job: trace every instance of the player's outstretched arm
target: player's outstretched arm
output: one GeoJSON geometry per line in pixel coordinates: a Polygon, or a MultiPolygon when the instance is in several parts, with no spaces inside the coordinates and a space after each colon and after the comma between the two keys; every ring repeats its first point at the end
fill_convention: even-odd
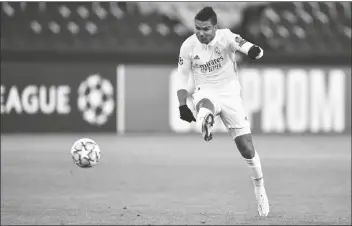
{"type": "Polygon", "coordinates": [[[177,95],[179,103],[180,118],[185,121],[189,122],[196,121],[191,110],[188,108],[187,103],[188,92],[187,90],[188,82],[188,78],[191,72],[191,61],[188,55],[188,48],[187,48],[184,43],[181,47],[178,65],[178,88],[177,95]]]}
{"type": "Polygon", "coordinates": [[[264,52],[263,49],[256,45],[244,39],[240,36],[231,32],[232,31],[228,30],[229,34],[230,45],[234,51],[239,51],[245,54],[250,58],[253,60],[258,59],[262,57],[264,52]]]}

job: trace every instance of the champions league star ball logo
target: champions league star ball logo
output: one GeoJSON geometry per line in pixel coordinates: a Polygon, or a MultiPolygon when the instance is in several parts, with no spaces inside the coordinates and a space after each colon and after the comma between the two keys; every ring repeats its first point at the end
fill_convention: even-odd
{"type": "Polygon", "coordinates": [[[108,120],[114,110],[115,104],[113,96],[114,94],[114,89],[110,81],[101,77],[99,74],[89,75],[89,77],[81,83],[78,89],[78,109],[83,113],[83,119],[87,122],[92,125],[100,126],[105,124],[108,120]]]}
{"type": "Polygon", "coordinates": [[[179,59],[178,63],[179,65],[183,65],[183,60],[180,56],[179,59]]]}

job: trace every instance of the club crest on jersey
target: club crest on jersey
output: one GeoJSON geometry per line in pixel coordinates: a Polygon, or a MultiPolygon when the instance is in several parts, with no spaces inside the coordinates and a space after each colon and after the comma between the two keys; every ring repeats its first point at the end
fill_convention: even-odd
{"type": "Polygon", "coordinates": [[[220,55],[221,53],[220,49],[217,47],[216,46],[215,50],[214,50],[217,55],[220,55]]]}

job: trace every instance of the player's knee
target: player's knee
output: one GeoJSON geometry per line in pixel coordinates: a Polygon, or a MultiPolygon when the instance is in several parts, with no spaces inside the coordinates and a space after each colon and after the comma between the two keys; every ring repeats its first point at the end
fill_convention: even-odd
{"type": "Polygon", "coordinates": [[[235,142],[237,146],[238,149],[243,157],[247,159],[251,159],[254,157],[255,153],[254,146],[252,140],[251,134],[245,134],[238,136],[235,138],[235,142]]]}
{"type": "Polygon", "coordinates": [[[230,128],[229,131],[234,141],[235,139],[236,141],[236,138],[241,136],[243,135],[247,135],[249,134],[250,136],[251,132],[250,125],[243,125],[243,127],[241,128],[230,128]]]}
{"type": "Polygon", "coordinates": [[[199,111],[199,109],[203,107],[204,108],[206,108],[213,112],[214,112],[214,105],[209,99],[205,98],[204,98],[202,99],[198,102],[198,103],[196,107],[197,111],[199,111]]]}

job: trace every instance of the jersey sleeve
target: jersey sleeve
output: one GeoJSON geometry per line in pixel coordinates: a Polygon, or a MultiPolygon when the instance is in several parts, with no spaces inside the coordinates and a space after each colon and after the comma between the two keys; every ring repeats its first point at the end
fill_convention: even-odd
{"type": "Polygon", "coordinates": [[[191,62],[190,53],[191,49],[189,45],[185,41],[182,45],[180,49],[179,57],[178,62],[178,90],[183,89],[187,90],[188,84],[189,75],[191,72],[191,62]]]}
{"type": "MultiPolygon", "coordinates": [[[[254,46],[255,46],[253,43],[249,42],[241,37],[240,35],[232,33],[230,30],[227,30],[227,37],[229,44],[230,47],[232,51],[239,51],[247,55],[248,55],[249,50],[254,46]]],[[[263,54],[263,50],[259,47],[261,51],[262,52],[258,55],[257,59],[261,57],[263,54]]]]}

